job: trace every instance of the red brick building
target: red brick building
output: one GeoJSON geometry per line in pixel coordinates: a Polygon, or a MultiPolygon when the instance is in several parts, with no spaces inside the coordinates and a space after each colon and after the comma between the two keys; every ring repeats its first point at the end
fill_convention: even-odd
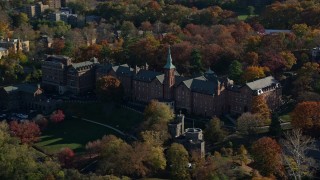
{"type": "Polygon", "coordinates": [[[251,103],[253,96],[259,96],[261,95],[265,97],[270,108],[273,110],[280,106],[281,102],[281,85],[271,76],[251,82],[247,83],[242,86],[234,86],[233,81],[227,78],[218,77],[210,68],[204,75],[193,78],[180,76],[172,62],[171,52],[169,47],[166,64],[163,68],[163,72],[159,72],[148,70],[147,64],[145,67],[132,69],[127,64],[118,66],[113,66],[109,64],[101,66],[97,71],[97,78],[107,74],[115,76],[122,82],[127,96],[131,97],[133,100],[147,103],[153,99],[155,99],[169,103],[177,110],[182,110],[186,112],[200,115],[209,116],[220,115],[224,113],[231,113],[240,114],[251,110],[251,103]]]}

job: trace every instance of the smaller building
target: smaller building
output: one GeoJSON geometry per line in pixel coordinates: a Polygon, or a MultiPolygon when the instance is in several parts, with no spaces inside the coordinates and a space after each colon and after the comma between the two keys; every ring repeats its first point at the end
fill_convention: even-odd
{"type": "Polygon", "coordinates": [[[29,50],[29,41],[24,41],[20,39],[13,39],[8,38],[4,39],[1,39],[0,42],[0,47],[8,49],[13,49],[15,53],[19,51],[28,52],[29,52],[30,48],[29,50]]]}
{"type": "Polygon", "coordinates": [[[31,110],[29,109],[38,110],[44,112],[50,112],[56,108],[57,101],[48,99],[44,94],[44,92],[40,85],[32,84],[17,84],[19,85],[15,85],[3,87],[0,88],[0,109],[5,110],[11,111],[20,110],[31,110]]]}
{"type": "Polygon", "coordinates": [[[205,142],[203,139],[203,133],[201,129],[199,128],[191,128],[183,129],[185,128],[184,121],[184,115],[182,114],[178,114],[180,115],[177,115],[174,121],[168,124],[168,126],[169,132],[175,143],[176,142],[182,144],[188,151],[191,154],[193,151],[200,152],[202,157],[206,156],[205,155],[205,142]]]}

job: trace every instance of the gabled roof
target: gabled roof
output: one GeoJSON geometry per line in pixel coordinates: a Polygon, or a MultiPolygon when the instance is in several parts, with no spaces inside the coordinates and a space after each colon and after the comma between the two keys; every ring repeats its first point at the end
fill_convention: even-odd
{"type": "Polygon", "coordinates": [[[275,77],[270,76],[260,79],[257,80],[252,82],[246,83],[246,87],[247,86],[252,90],[257,90],[262,89],[266,87],[274,85],[279,82],[274,78],[275,77]]]}
{"type": "Polygon", "coordinates": [[[217,81],[211,81],[207,80],[204,76],[199,76],[199,77],[191,79],[189,79],[182,82],[186,85],[187,89],[188,88],[193,92],[202,93],[200,94],[214,95],[217,88],[217,81]]]}
{"type": "Polygon", "coordinates": [[[164,78],[164,74],[159,72],[154,71],[144,70],[143,69],[138,72],[138,73],[134,78],[135,80],[147,82],[151,82],[153,79],[158,78],[161,83],[163,82],[164,78]]]}
{"type": "Polygon", "coordinates": [[[124,65],[114,66],[112,67],[113,71],[118,75],[129,75],[129,76],[133,75],[133,69],[128,66],[130,65],[126,64],[122,64],[124,65]]]}

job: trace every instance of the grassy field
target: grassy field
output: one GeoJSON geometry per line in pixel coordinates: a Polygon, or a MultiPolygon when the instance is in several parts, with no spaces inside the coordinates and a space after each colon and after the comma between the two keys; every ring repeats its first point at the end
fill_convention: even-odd
{"type": "Polygon", "coordinates": [[[101,103],[83,104],[67,103],[69,104],[65,104],[61,107],[65,112],[67,116],[66,120],[60,123],[56,124],[49,124],[48,128],[42,132],[41,141],[35,144],[46,152],[52,154],[58,152],[61,148],[68,147],[72,149],[76,152],[80,152],[85,150],[85,146],[88,142],[93,140],[100,139],[104,135],[113,134],[119,137],[121,137],[118,133],[108,128],[78,119],[72,118],[73,115],[83,118],[85,118],[112,126],[117,128],[123,131],[128,132],[141,123],[143,119],[142,115],[132,111],[123,108],[110,105],[106,105],[101,103]]]}
{"type": "Polygon", "coordinates": [[[123,131],[129,131],[133,129],[131,128],[138,126],[143,120],[143,115],[130,110],[110,104],[96,103],[79,104],[73,103],[67,103],[62,106],[62,110],[63,108],[67,114],[73,115],[91,120],[109,125],[113,126],[123,131]]]}
{"type": "Polygon", "coordinates": [[[61,148],[68,147],[72,149],[76,152],[80,152],[83,151],[87,142],[98,139],[107,134],[113,134],[118,135],[113,131],[105,127],[94,124],[77,119],[69,118],[64,121],[60,123],[56,124],[49,124],[48,128],[42,132],[41,141],[35,144],[46,152],[52,154],[58,152],[61,148]]]}
{"type": "Polygon", "coordinates": [[[251,17],[256,16],[258,15],[251,15],[253,16],[245,15],[240,15],[239,14],[238,19],[244,21],[248,18],[251,17]]]}
{"type": "Polygon", "coordinates": [[[278,118],[282,120],[282,122],[291,122],[291,116],[288,114],[286,114],[281,116],[278,118]]]}

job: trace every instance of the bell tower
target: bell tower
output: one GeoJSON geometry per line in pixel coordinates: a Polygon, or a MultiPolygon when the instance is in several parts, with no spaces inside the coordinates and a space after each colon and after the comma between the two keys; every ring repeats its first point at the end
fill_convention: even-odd
{"type": "Polygon", "coordinates": [[[164,65],[164,93],[163,93],[165,101],[166,100],[171,100],[173,97],[173,87],[175,83],[175,67],[172,63],[171,50],[169,45],[168,51],[167,60],[165,67],[164,65]]]}

